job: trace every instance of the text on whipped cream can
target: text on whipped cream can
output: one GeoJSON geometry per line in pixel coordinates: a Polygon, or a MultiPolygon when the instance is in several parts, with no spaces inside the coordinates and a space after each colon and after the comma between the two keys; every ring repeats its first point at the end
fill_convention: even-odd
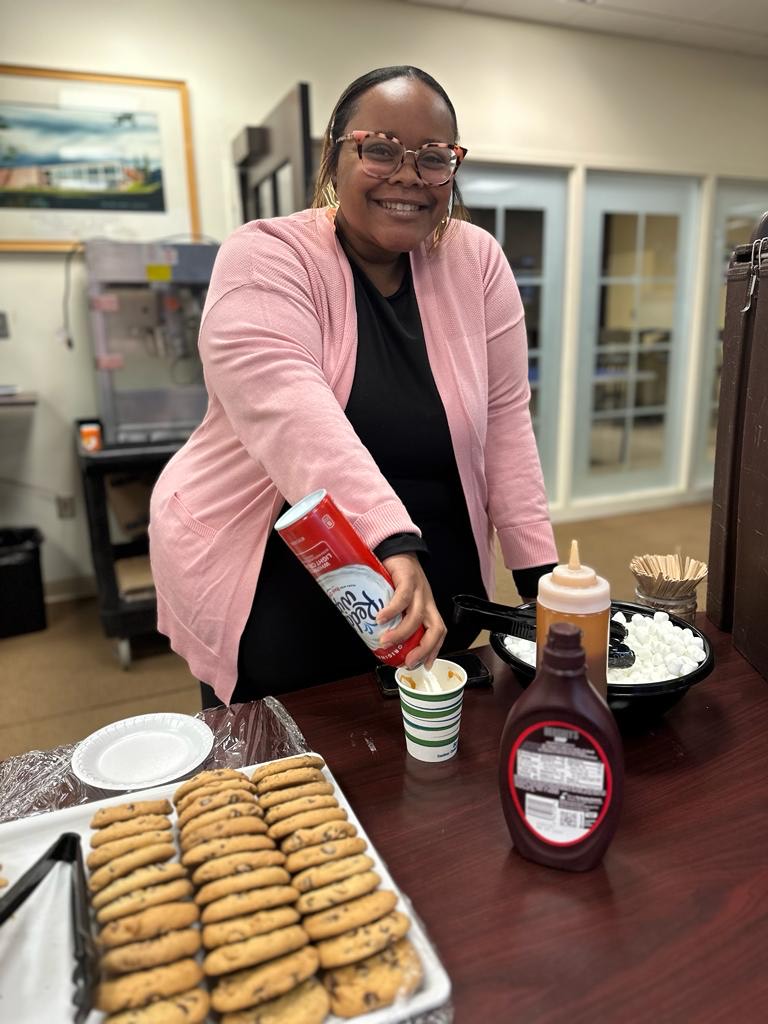
{"type": "Polygon", "coordinates": [[[326,593],[352,627],[380,661],[397,666],[403,664],[407,655],[421,640],[424,630],[422,625],[404,642],[388,647],[381,647],[381,637],[386,631],[396,627],[403,617],[399,614],[385,623],[377,623],[376,616],[390,601],[394,593],[393,581],[386,568],[373,553],[325,490],[317,490],[293,505],[275,522],[275,529],[326,593]]]}

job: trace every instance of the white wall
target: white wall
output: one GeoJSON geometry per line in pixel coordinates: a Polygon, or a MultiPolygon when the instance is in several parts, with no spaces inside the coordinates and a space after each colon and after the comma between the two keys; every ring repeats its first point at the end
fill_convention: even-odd
{"type": "MultiPolygon", "coordinates": [[[[234,226],[232,174],[229,159],[231,140],[245,124],[255,124],[298,79],[311,83],[312,133],[319,137],[339,92],[349,81],[372,66],[412,62],[434,73],[453,98],[470,158],[760,178],[768,174],[768,134],[760,130],[768,104],[768,64],[756,59],[570,31],[384,0],[151,0],[52,3],[48,0],[0,0],[0,62],[186,80],[190,90],[203,233],[221,238],[234,226]]],[[[50,590],[71,588],[71,580],[91,574],[87,532],[69,429],[74,418],[96,414],[79,260],[73,266],[74,351],[66,350],[59,338],[65,260],[62,256],[0,254],[0,309],[10,312],[12,338],[0,343],[0,383],[15,382],[38,391],[40,400],[34,412],[0,412],[0,478],[13,477],[79,498],[76,520],[57,520],[52,500],[0,483],[0,525],[37,524],[47,535],[42,557],[50,590]]]]}

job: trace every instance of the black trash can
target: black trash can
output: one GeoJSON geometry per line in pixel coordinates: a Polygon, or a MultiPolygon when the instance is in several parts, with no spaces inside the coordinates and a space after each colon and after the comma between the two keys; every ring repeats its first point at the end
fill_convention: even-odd
{"type": "Polygon", "coordinates": [[[0,528],[0,637],[7,637],[45,629],[47,625],[40,560],[40,545],[44,538],[37,528],[0,528]]]}

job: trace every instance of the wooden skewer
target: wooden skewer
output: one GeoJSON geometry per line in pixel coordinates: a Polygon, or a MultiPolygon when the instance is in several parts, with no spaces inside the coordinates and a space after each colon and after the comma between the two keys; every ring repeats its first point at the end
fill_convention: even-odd
{"type": "Polygon", "coordinates": [[[690,556],[683,557],[680,544],[673,554],[660,555],[648,554],[633,556],[629,567],[647,595],[667,599],[690,596],[694,593],[696,587],[707,574],[707,564],[690,556]]]}

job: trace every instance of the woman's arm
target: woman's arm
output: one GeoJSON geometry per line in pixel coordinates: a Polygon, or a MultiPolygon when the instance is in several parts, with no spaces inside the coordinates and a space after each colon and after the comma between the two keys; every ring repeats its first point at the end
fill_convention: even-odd
{"type": "Polygon", "coordinates": [[[420,532],[354,431],[331,388],[321,362],[324,340],[317,298],[312,293],[308,273],[289,244],[264,232],[256,237],[237,235],[228,240],[217,264],[215,286],[219,298],[206,311],[201,328],[200,347],[208,389],[214,401],[220,402],[236,436],[290,503],[317,488],[325,487],[371,547],[398,532],[420,532]]]}

